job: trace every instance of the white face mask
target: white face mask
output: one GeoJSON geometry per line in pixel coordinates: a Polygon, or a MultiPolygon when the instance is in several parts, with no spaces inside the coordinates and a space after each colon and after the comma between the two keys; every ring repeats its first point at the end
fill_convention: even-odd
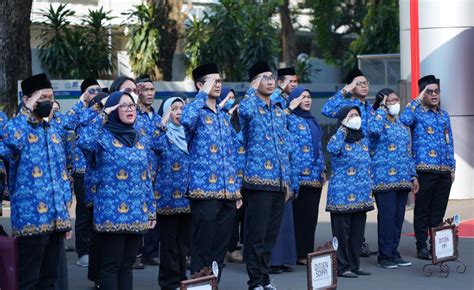
{"type": "Polygon", "coordinates": [[[387,104],[388,112],[389,114],[393,116],[395,116],[399,114],[400,110],[400,103],[396,103],[398,104],[388,105],[387,104]]]}
{"type": "Polygon", "coordinates": [[[362,122],[360,117],[359,116],[355,116],[357,117],[354,117],[345,122],[345,126],[351,129],[358,130],[360,129],[361,125],[362,122]]]}

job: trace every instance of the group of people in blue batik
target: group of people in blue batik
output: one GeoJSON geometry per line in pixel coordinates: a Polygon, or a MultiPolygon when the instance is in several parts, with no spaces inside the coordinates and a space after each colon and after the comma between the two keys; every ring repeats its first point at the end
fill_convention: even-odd
{"type": "Polygon", "coordinates": [[[81,85],[81,97],[66,114],[60,113],[51,82],[45,74],[34,75],[20,82],[23,96],[17,112],[9,121],[5,114],[0,113],[0,175],[2,187],[7,184],[10,198],[12,232],[18,242],[19,289],[67,289],[64,240],[71,237],[72,226],[70,212],[75,195],[75,226],[77,265],[88,267],[88,277],[98,288],[108,290],[133,290],[133,269],[144,268],[143,264],[159,265],[158,284],[163,290],[178,289],[181,282],[201,273],[217,262],[220,281],[226,257],[233,262],[245,262],[248,275],[248,289],[276,289],[269,275],[292,271],[296,264],[306,265],[308,254],[314,251],[315,234],[323,185],[328,181],[326,211],[330,213],[332,234],[338,240],[337,257],[337,273],[339,277],[353,278],[371,274],[360,267],[360,256],[371,254],[364,236],[367,212],[377,207],[378,233],[377,265],[389,269],[411,265],[398,250],[408,195],[415,192],[414,224],[418,259],[431,259],[428,243],[428,229],[438,225],[444,216],[455,171],[452,130],[448,113],[440,108],[440,81],[431,74],[419,79],[420,94],[401,111],[401,99],[393,90],[386,88],[378,92],[372,106],[367,100],[369,81],[359,69],[348,73],[345,86],[322,106],[322,114],[339,122],[325,149],[322,140],[325,133],[313,113],[311,91],[299,85],[294,67],[279,69],[276,77],[267,63],[259,62],[248,69],[250,85],[244,97],[239,97],[233,89],[222,86],[223,80],[216,64],[204,64],[194,69],[192,75],[197,93],[191,102],[179,94],[164,99],[157,113],[153,108],[155,90],[152,80],[144,76],[137,79],[118,77],[107,90],[96,79],[86,78],[81,85]],[[325,150],[331,157],[326,161],[325,150]]]}

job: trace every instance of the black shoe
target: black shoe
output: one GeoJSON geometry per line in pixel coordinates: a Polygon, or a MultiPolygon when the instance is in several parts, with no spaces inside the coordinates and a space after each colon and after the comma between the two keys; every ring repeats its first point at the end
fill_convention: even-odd
{"type": "Polygon", "coordinates": [[[140,270],[145,269],[145,267],[143,263],[142,263],[140,258],[137,258],[132,267],[132,268],[136,270],[140,270]]]}
{"type": "Polygon", "coordinates": [[[398,268],[398,266],[394,261],[386,259],[381,259],[379,260],[378,261],[378,266],[386,269],[394,269],[398,268]]]}
{"type": "Polygon", "coordinates": [[[372,251],[369,248],[369,246],[367,242],[364,242],[362,245],[360,254],[358,255],[361,257],[370,257],[372,251]]]}
{"type": "Polygon", "coordinates": [[[351,278],[358,278],[358,275],[350,271],[347,271],[341,274],[338,274],[338,277],[351,278]]]}
{"type": "Polygon", "coordinates": [[[75,248],[70,246],[65,246],[65,251],[67,252],[71,252],[75,251],[75,248]]]}
{"type": "Polygon", "coordinates": [[[426,260],[431,260],[432,258],[432,257],[429,251],[425,248],[424,248],[420,250],[419,250],[417,254],[417,256],[419,259],[426,260]]]}
{"type": "Polygon", "coordinates": [[[141,258],[141,262],[146,265],[157,266],[161,265],[160,264],[160,259],[158,258],[141,258]]]}
{"type": "Polygon", "coordinates": [[[360,269],[352,271],[354,273],[358,275],[367,276],[371,275],[371,273],[367,271],[360,269]]]}
{"type": "Polygon", "coordinates": [[[293,270],[293,268],[289,266],[285,265],[282,265],[281,268],[283,272],[292,272],[293,270]]]}
{"type": "Polygon", "coordinates": [[[271,266],[269,270],[269,274],[279,274],[283,273],[283,271],[281,267],[275,266],[271,266]]]}
{"type": "Polygon", "coordinates": [[[403,259],[400,257],[394,257],[393,256],[392,261],[400,267],[407,267],[412,265],[412,263],[403,259]]]}

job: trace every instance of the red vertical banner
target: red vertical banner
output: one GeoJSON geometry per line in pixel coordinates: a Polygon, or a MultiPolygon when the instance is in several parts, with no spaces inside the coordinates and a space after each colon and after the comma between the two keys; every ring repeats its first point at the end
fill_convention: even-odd
{"type": "Polygon", "coordinates": [[[411,58],[411,95],[414,100],[418,95],[418,80],[420,77],[420,71],[419,38],[419,23],[418,4],[418,0],[410,0],[410,36],[411,58]]]}

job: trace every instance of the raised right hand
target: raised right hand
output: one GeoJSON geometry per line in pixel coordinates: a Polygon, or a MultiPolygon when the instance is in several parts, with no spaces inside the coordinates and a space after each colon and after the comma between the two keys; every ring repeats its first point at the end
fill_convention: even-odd
{"type": "Polygon", "coordinates": [[[30,111],[34,111],[35,107],[36,109],[36,104],[41,96],[41,90],[38,90],[34,92],[31,97],[27,98],[29,99],[24,103],[24,106],[30,110],[30,111]]]}
{"type": "Polygon", "coordinates": [[[213,77],[208,77],[203,86],[201,87],[200,91],[203,92],[204,92],[209,95],[210,91],[213,89],[215,82],[215,78],[213,77]]]}

